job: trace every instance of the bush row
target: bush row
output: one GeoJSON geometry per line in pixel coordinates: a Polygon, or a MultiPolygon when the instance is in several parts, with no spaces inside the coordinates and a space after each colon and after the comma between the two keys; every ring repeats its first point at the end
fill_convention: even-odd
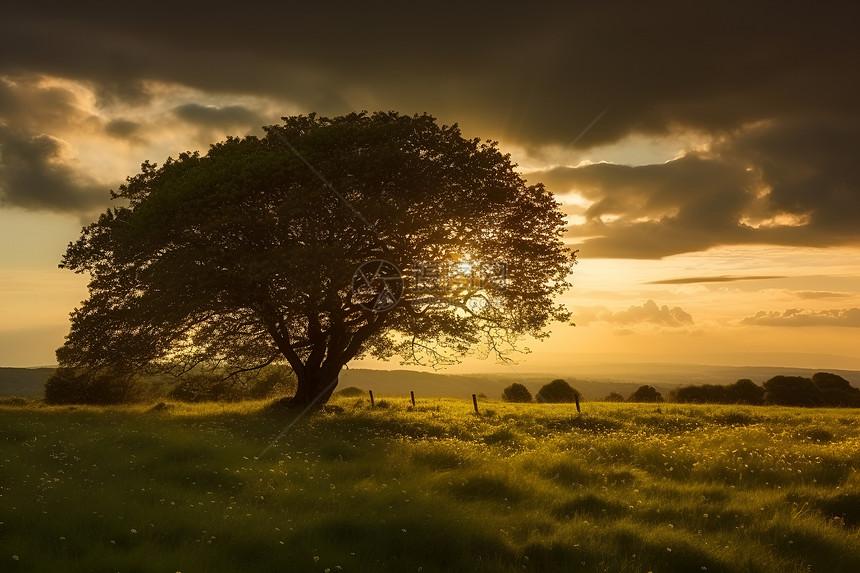
{"type": "Polygon", "coordinates": [[[680,387],[672,391],[670,395],[672,401],[686,403],[708,403],[799,406],[814,407],[826,406],[835,407],[860,407],[860,389],[851,386],[850,382],[838,375],[825,372],[819,372],[810,377],[776,375],[760,386],[747,379],[742,379],[729,386],[709,385],[693,385],[680,387]]]}
{"type": "MultiPolygon", "coordinates": [[[[819,372],[810,377],[776,375],[760,386],[749,379],[741,379],[729,385],[704,384],[683,386],[672,390],[669,395],[669,401],[679,403],[773,405],[818,407],[860,407],[860,389],[851,386],[850,382],[838,375],[825,372],[819,372]]],[[[581,400],[581,394],[562,379],[557,379],[542,387],[537,396],[537,402],[572,402],[581,400]]],[[[652,386],[643,385],[626,398],[617,392],[612,392],[603,399],[610,402],[637,402],[652,403],[664,401],[663,395],[652,386]]],[[[526,403],[534,401],[532,394],[523,384],[514,383],[503,390],[502,399],[509,402],[526,403]]]]}
{"type": "Polygon", "coordinates": [[[294,394],[297,379],[288,366],[270,365],[255,373],[244,376],[230,376],[228,372],[216,370],[205,371],[193,370],[181,376],[161,375],[139,376],[124,376],[108,370],[82,373],[70,368],[58,368],[45,382],[44,399],[47,404],[84,404],[105,405],[162,399],[168,399],[187,402],[232,401],[251,399],[261,399],[294,394]]]}

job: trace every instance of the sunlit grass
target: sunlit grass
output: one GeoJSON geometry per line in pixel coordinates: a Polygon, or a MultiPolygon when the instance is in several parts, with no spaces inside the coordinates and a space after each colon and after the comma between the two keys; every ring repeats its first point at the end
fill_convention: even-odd
{"type": "Polygon", "coordinates": [[[337,398],[330,409],[294,424],[260,459],[255,459],[292,420],[258,402],[219,404],[69,408],[15,403],[0,407],[0,571],[602,571],[856,571],[860,563],[860,414],[850,410],[586,403],[581,416],[570,406],[479,402],[479,417],[469,402],[451,399],[419,400],[414,409],[407,398],[383,397],[384,406],[371,409],[365,398],[337,398]]]}

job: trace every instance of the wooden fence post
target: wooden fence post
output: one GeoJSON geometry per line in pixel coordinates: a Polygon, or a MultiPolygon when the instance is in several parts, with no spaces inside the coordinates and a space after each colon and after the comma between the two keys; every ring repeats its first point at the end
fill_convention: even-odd
{"type": "Polygon", "coordinates": [[[475,412],[477,414],[479,414],[479,411],[477,402],[477,398],[476,394],[472,394],[472,398],[475,412]]]}
{"type": "Polygon", "coordinates": [[[372,409],[374,406],[374,399],[372,390],[369,390],[369,393],[371,405],[372,409]]]}
{"type": "Polygon", "coordinates": [[[415,398],[414,391],[410,391],[412,405],[414,409],[415,406],[415,398]]]}

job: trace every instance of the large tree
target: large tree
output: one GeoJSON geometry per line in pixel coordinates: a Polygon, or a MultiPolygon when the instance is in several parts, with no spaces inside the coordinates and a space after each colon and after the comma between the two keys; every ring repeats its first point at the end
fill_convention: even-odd
{"type": "Polygon", "coordinates": [[[73,312],[69,336],[57,353],[61,367],[77,376],[125,376],[155,368],[228,365],[232,373],[286,361],[299,379],[294,404],[323,404],[335,388],[339,372],[350,360],[367,355],[385,359],[399,355],[408,363],[446,365],[476,348],[505,360],[525,334],[543,338],[549,322],[570,317],[553,299],[566,289],[576,254],[563,245],[564,215],[556,199],[540,184],[528,186],[496,143],[464,138],[457,126],[441,126],[429,115],[404,116],[391,112],[325,118],[314,115],[285,117],[283,125],[267,127],[265,137],[231,138],[211,146],[207,154],[186,153],[159,166],[149,162],[113,194],[119,205],[104,212],[68,249],[60,266],[90,275],[89,298],[73,312]]]}

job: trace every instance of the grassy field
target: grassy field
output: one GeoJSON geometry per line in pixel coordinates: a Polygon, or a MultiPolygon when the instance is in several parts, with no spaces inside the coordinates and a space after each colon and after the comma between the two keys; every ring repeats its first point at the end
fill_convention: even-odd
{"type": "Polygon", "coordinates": [[[567,406],[479,403],[483,413],[476,417],[469,402],[453,400],[420,401],[415,409],[403,398],[389,398],[372,410],[366,400],[340,398],[331,403],[339,408],[296,422],[260,459],[255,459],[290,422],[283,414],[266,411],[263,404],[105,408],[73,408],[7,403],[0,408],[0,571],[211,572],[258,571],[332,572],[583,571],[634,572],[697,571],[860,572],[860,413],[855,411],[749,407],[585,403],[580,417],[567,406]]]}

